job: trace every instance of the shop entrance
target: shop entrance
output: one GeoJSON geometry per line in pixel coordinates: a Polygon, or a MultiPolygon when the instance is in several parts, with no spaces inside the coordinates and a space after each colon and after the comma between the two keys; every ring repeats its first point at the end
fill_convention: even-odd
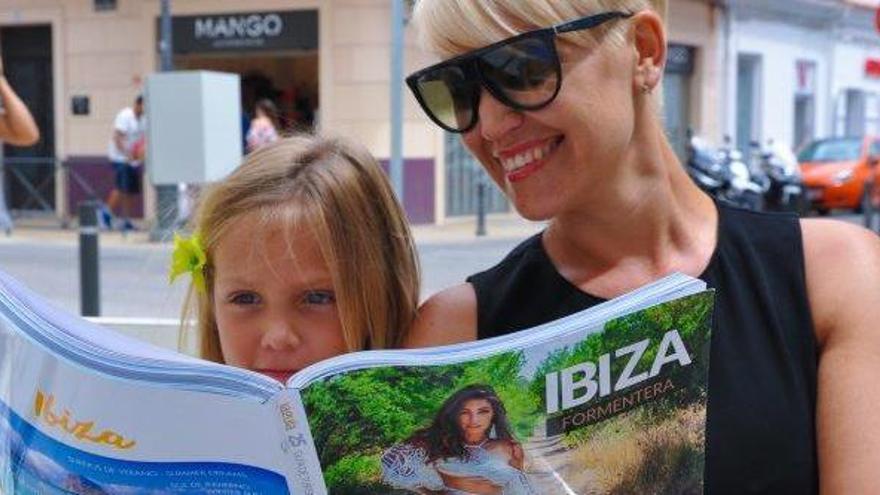
{"type": "Polygon", "coordinates": [[[179,70],[208,70],[240,74],[241,79],[242,93],[242,111],[252,116],[256,102],[262,99],[269,99],[277,106],[281,123],[285,129],[309,128],[314,124],[318,105],[318,52],[306,53],[274,52],[276,53],[228,53],[181,55],[174,58],[175,68],[179,70]]]}
{"type": "Polygon", "coordinates": [[[318,10],[298,10],[293,11],[259,12],[174,17],[172,22],[174,41],[174,64],[176,70],[209,70],[240,74],[242,88],[241,101],[243,113],[243,139],[246,135],[249,119],[254,116],[255,107],[260,100],[270,100],[278,112],[278,120],[283,131],[311,129],[318,119],[319,64],[318,45],[318,10]]]}

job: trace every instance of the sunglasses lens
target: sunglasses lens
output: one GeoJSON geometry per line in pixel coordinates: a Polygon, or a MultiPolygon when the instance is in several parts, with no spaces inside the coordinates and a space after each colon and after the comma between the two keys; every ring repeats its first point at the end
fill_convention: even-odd
{"type": "Polygon", "coordinates": [[[515,41],[483,54],[480,58],[479,65],[483,78],[511,102],[526,109],[544,106],[555,96],[558,87],[560,75],[555,49],[552,38],[540,37],[530,37],[515,41]]]}
{"type": "Polygon", "coordinates": [[[416,82],[416,86],[426,111],[446,127],[451,130],[460,131],[469,127],[473,122],[475,115],[475,104],[478,93],[475,81],[469,81],[460,67],[449,66],[440,68],[418,78],[416,82]]]}

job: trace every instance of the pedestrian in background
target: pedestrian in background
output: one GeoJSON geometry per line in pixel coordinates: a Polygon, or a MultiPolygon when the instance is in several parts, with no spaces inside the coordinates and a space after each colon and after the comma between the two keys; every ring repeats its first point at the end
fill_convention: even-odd
{"type": "Polygon", "coordinates": [[[2,58],[0,58],[0,105],[2,105],[2,112],[0,112],[0,139],[7,144],[18,146],[31,146],[39,140],[40,135],[39,130],[33,118],[24,104],[11,87],[5,76],[2,58]]]}
{"type": "MultiPolygon", "coordinates": [[[[40,135],[39,130],[32,116],[22,101],[14,91],[5,76],[2,58],[0,58],[0,140],[12,146],[31,146],[39,140],[40,135]]],[[[0,227],[7,235],[11,233],[13,222],[7,210],[5,198],[4,171],[0,166],[0,227]]]]}
{"type": "Polygon", "coordinates": [[[254,116],[247,134],[247,152],[252,152],[267,144],[277,141],[279,138],[279,133],[281,129],[278,108],[271,100],[263,98],[257,101],[255,105],[254,116]]]}
{"type": "Polygon", "coordinates": [[[113,126],[113,132],[108,149],[108,156],[115,174],[115,184],[101,212],[101,218],[105,228],[113,228],[113,216],[119,211],[122,219],[120,227],[123,231],[133,230],[134,226],[130,220],[135,198],[142,190],[140,167],[143,163],[145,146],[144,136],[145,130],[145,115],[142,95],[138,95],[134,101],[133,106],[124,108],[116,115],[113,126]],[[121,211],[117,209],[121,206],[121,211]]]}

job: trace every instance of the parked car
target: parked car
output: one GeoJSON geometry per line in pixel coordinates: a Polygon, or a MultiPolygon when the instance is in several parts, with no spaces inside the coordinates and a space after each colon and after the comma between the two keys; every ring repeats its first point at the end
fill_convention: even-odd
{"type": "Polygon", "coordinates": [[[878,166],[880,159],[880,136],[866,136],[819,139],[808,144],[798,155],[802,177],[812,207],[822,215],[834,208],[848,209],[860,212],[868,201],[880,194],[880,186],[872,188],[872,184],[880,184],[878,166]]]}

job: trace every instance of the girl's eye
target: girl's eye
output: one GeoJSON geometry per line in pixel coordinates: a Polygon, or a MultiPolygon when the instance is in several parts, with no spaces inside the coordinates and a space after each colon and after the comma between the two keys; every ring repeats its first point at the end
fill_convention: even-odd
{"type": "Polygon", "coordinates": [[[239,305],[251,305],[259,303],[259,298],[257,294],[249,292],[234,294],[229,300],[231,303],[239,305]]]}
{"type": "Polygon", "coordinates": [[[310,291],[305,294],[303,300],[304,303],[312,305],[326,305],[335,303],[335,295],[332,291],[322,290],[317,290],[315,291],[310,291]]]}

